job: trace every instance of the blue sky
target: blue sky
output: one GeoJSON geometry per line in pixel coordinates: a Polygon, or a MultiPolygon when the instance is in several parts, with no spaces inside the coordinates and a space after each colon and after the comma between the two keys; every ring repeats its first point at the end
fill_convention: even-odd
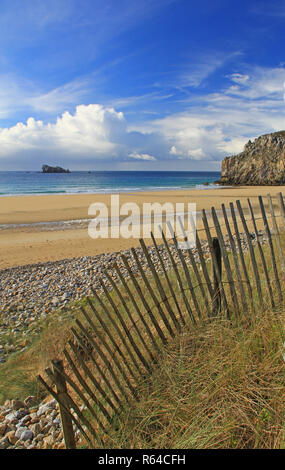
{"type": "Polygon", "coordinates": [[[58,164],[74,169],[157,170],[218,170],[224,156],[240,152],[247,141],[265,133],[285,129],[284,111],[285,75],[285,1],[242,0],[235,2],[228,0],[141,0],[137,2],[125,0],[0,0],[0,170],[12,169],[39,169],[43,163],[58,164]]]}

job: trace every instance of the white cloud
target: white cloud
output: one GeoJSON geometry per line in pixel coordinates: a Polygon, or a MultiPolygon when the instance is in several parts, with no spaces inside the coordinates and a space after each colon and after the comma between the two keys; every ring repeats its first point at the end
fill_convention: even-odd
{"type": "Polygon", "coordinates": [[[142,154],[140,154],[136,152],[133,152],[127,155],[131,158],[133,158],[139,160],[155,161],[157,159],[154,156],[147,154],[140,153],[142,154]]]}
{"type": "Polygon", "coordinates": [[[238,73],[235,73],[229,76],[229,78],[233,81],[239,84],[246,84],[246,83],[249,79],[250,78],[249,75],[242,74],[238,73]]]}
{"type": "Polygon", "coordinates": [[[177,156],[179,160],[189,159],[194,160],[199,160],[208,159],[208,157],[205,153],[202,148],[186,149],[185,146],[183,150],[182,151],[183,145],[180,141],[180,150],[177,149],[176,146],[172,146],[169,152],[169,154],[177,156]]]}
{"type": "Polygon", "coordinates": [[[280,92],[283,91],[283,84],[285,77],[285,68],[283,67],[270,68],[258,67],[248,67],[249,74],[245,74],[235,73],[228,77],[233,82],[244,85],[240,87],[236,89],[230,88],[225,93],[233,94],[242,98],[254,99],[267,98],[273,98],[280,99],[280,92]]]}
{"type": "Polygon", "coordinates": [[[57,152],[60,154],[75,155],[89,155],[103,157],[106,155],[117,155],[118,149],[120,145],[121,136],[126,132],[126,125],[124,117],[121,112],[117,112],[112,108],[105,108],[101,105],[91,104],[87,106],[81,105],[76,107],[76,111],[73,115],[66,111],[54,124],[49,123],[45,124],[39,120],[37,121],[32,117],[27,120],[26,124],[22,123],[18,123],[12,127],[0,130],[0,155],[2,158],[27,150],[39,152],[57,152]]]}
{"type": "Polygon", "coordinates": [[[180,154],[182,153],[178,151],[175,145],[173,145],[170,149],[169,153],[172,155],[176,155],[175,156],[180,154]]]}
{"type": "Polygon", "coordinates": [[[168,144],[168,152],[173,158],[199,160],[220,160],[226,155],[239,153],[248,139],[253,139],[261,134],[285,129],[284,109],[284,90],[285,68],[269,68],[253,67],[246,73],[235,73],[228,77],[234,83],[239,82],[239,86],[230,86],[223,91],[185,100],[185,105],[189,104],[188,109],[182,113],[173,114],[161,119],[154,120],[133,129],[143,132],[152,132],[158,135],[163,135],[164,139],[168,144]]]}
{"type": "Polygon", "coordinates": [[[187,156],[191,159],[194,160],[198,160],[207,159],[208,157],[205,153],[203,149],[201,148],[198,148],[194,149],[189,149],[188,152],[187,156]]]}

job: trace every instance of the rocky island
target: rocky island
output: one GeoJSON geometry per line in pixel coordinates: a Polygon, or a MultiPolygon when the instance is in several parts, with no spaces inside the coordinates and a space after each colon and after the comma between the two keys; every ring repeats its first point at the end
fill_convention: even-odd
{"type": "Polygon", "coordinates": [[[70,173],[70,170],[68,169],[64,169],[58,166],[54,167],[50,166],[45,164],[46,165],[42,165],[42,172],[45,173],[70,173]]]}
{"type": "Polygon", "coordinates": [[[221,179],[216,183],[227,185],[285,185],[285,130],[263,135],[257,138],[253,142],[249,141],[245,146],[243,152],[235,156],[230,156],[225,158],[222,163],[221,172],[221,179]]]}

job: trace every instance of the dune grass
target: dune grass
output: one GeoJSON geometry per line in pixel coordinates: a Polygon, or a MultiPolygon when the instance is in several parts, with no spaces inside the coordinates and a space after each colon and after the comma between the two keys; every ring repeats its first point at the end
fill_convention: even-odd
{"type": "Polygon", "coordinates": [[[7,362],[0,366],[0,404],[2,404],[8,399],[24,399],[29,395],[37,396],[39,400],[45,396],[45,393],[39,385],[37,378],[38,374],[43,372],[51,360],[57,357],[61,357],[63,348],[67,341],[71,336],[70,328],[77,313],[80,303],[75,303],[74,309],[66,311],[59,310],[55,312],[46,319],[39,321],[37,327],[40,333],[30,338],[28,346],[23,351],[12,353],[8,358],[7,362]]]}
{"type": "Polygon", "coordinates": [[[117,431],[112,433],[107,440],[106,445],[114,448],[192,448],[196,449],[213,448],[285,448],[285,409],[284,405],[285,391],[285,365],[283,357],[284,327],[282,316],[283,312],[274,313],[266,312],[256,316],[252,323],[217,319],[206,325],[199,325],[195,331],[187,330],[168,345],[164,350],[159,365],[149,379],[139,387],[140,401],[119,417],[117,424],[117,431]]]}

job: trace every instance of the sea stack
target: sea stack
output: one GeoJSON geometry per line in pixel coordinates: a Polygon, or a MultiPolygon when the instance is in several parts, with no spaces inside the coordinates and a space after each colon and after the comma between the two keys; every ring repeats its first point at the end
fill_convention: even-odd
{"type": "Polygon", "coordinates": [[[235,156],[230,156],[225,158],[222,163],[220,184],[231,185],[285,185],[285,130],[263,135],[257,138],[253,142],[249,141],[245,146],[243,152],[235,156]]]}
{"type": "Polygon", "coordinates": [[[45,164],[46,165],[42,165],[42,172],[45,173],[70,173],[70,170],[68,169],[64,169],[58,166],[54,167],[50,166],[45,164]]]}

